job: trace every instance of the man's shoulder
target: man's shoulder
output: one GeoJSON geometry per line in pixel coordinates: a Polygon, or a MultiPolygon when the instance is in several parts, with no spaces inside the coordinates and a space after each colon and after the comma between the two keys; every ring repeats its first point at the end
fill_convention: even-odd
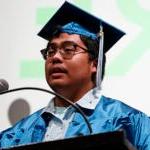
{"type": "Polygon", "coordinates": [[[102,96],[99,103],[99,107],[101,107],[104,111],[108,112],[112,112],[111,113],[113,116],[118,115],[124,115],[135,114],[142,113],[142,112],[135,108],[127,104],[120,100],[109,97],[102,95],[102,96]]]}
{"type": "Polygon", "coordinates": [[[43,123],[43,122],[40,116],[41,116],[42,109],[41,109],[30,115],[17,122],[16,124],[9,128],[5,130],[0,133],[0,148],[4,147],[5,148],[13,146],[20,144],[23,144],[31,142],[31,140],[32,136],[31,136],[34,130],[34,127],[43,123]]]}
{"type": "Polygon", "coordinates": [[[0,133],[1,135],[5,133],[9,133],[13,132],[18,129],[24,130],[30,127],[39,117],[43,109],[41,109],[39,110],[28,116],[27,116],[20,120],[15,124],[11,127],[5,130],[0,133]]]}

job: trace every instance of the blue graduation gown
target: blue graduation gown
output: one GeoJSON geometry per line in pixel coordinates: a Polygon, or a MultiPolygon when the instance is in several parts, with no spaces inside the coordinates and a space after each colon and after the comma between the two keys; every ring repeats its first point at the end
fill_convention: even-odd
{"type": "MultiPolygon", "coordinates": [[[[93,132],[93,134],[97,133],[101,133],[119,130],[120,129],[124,129],[127,135],[128,140],[139,150],[150,150],[150,119],[143,113],[127,105],[120,101],[103,96],[102,96],[99,102],[94,110],[90,110],[84,109],[83,110],[87,117],[91,125],[93,132]]],[[[46,120],[48,120],[48,118],[44,119],[41,115],[42,109],[23,119],[17,123],[17,124],[10,128],[0,133],[0,148],[7,148],[13,146],[19,145],[38,142],[42,142],[44,135],[45,134],[47,125],[46,120]]],[[[87,126],[83,118],[80,113],[76,112],[74,116],[72,121],[69,126],[66,133],[65,138],[67,138],[80,135],[88,135],[89,131],[87,126]]]]}

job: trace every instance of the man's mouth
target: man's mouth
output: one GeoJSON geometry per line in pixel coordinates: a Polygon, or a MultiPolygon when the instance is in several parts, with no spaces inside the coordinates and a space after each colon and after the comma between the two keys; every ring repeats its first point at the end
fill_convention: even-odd
{"type": "Polygon", "coordinates": [[[66,71],[67,70],[61,67],[53,67],[55,68],[51,68],[50,71],[50,75],[58,74],[62,74],[63,72],[63,74],[68,72],[66,71]]]}

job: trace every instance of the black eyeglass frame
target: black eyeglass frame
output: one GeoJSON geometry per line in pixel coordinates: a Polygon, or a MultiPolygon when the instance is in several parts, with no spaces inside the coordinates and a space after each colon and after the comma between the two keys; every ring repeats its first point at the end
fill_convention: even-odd
{"type": "MultiPolygon", "coordinates": [[[[75,48],[74,52],[71,57],[66,58],[68,57],[65,58],[63,55],[63,52],[62,54],[60,49],[59,51],[61,55],[64,59],[70,59],[75,55],[81,53],[89,53],[94,56],[95,55],[94,52],[85,48],[84,48],[81,46],[73,42],[70,42],[73,44],[71,45],[75,47],[75,48]],[[83,50],[85,51],[76,51],[77,47],[81,48],[83,50]]],[[[47,54],[49,47],[49,43],[48,46],[44,49],[40,50],[41,53],[45,61],[46,59],[47,61],[48,56],[49,58],[50,56],[49,57],[47,54]]],[[[57,52],[59,50],[55,50],[57,51],[53,54],[53,56],[50,57],[53,57],[57,52]]]]}

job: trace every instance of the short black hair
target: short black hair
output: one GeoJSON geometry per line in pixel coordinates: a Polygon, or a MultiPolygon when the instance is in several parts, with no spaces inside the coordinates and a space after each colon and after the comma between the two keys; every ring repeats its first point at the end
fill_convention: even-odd
{"type": "MultiPolygon", "coordinates": [[[[99,41],[101,41],[97,39],[95,40],[91,39],[87,37],[80,35],[80,37],[83,42],[89,51],[92,51],[92,53],[89,53],[90,57],[91,60],[95,60],[98,61],[99,47],[99,41]]],[[[102,65],[102,74],[101,79],[103,80],[105,72],[106,57],[105,53],[103,53],[103,57],[101,58],[103,58],[102,65]]]]}

